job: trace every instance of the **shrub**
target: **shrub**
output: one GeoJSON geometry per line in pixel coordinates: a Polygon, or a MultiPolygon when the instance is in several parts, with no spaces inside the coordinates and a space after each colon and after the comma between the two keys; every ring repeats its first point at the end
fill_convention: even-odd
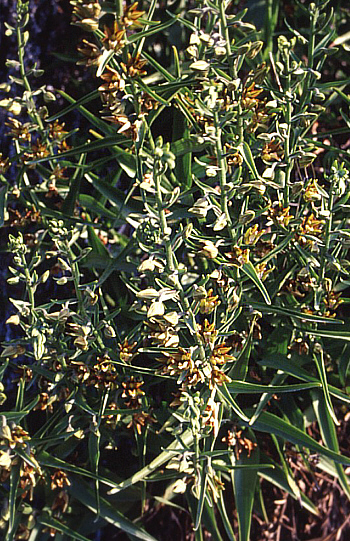
{"type": "Polygon", "coordinates": [[[13,312],[7,320],[12,333],[1,354],[1,400],[3,404],[0,456],[3,506],[2,527],[8,539],[45,539],[59,531],[62,539],[83,539],[111,523],[134,539],[155,540],[140,524],[139,517],[162,504],[189,510],[196,539],[234,539],[238,528],[240,541],[249,540],[253,507],[267,521],[261,479],[281,489],[312,514],[317,508],[300,487],[288,457],[293,450],[312,469],[317,467],[335,476],[348,498],[350,491],[344,467],[350,459],[340,453],[336,430],[350,400],[346,390],[350,334],[347,330],[348,246],[348,152],[332,142],[332,136],[347,132],[350,120],[342,110],[343,125],[339,126],[338,105],[350,103],[341,71],[329,77],[339,55],[333,14],[326,2],[294,3],[300,30],[290,26],[275,39],[278,2],[268,2],[264,28],[258,32],[246,13],[221,0],[172,3],[168,12],[155,1],[131,4],[73,1],[73,23],[89,33],[79,47],[79,61],[93,71],[95,89],[86,95],[81,87],[77,98],[36,84],[41,70],[27,63],[25,53],[29,35],[29,3],[18,1],[16,23],[6,30],[17,37],[18,60],[9,60],[12,90],[0,103],[9,113],[7,122],[12,148],[8,157],[1,156],[1,218],[12,259],[7,271],[13,312]],[[66,127],[62,119],[74,110],[84,117],[89,134],[66,127]],[[69,104],[49,113],[59,95],[69,104]],[[308,426],[316,422],[322,443],[308,426]],[[233,490],[237,525],[228,494],[233,490]]]}

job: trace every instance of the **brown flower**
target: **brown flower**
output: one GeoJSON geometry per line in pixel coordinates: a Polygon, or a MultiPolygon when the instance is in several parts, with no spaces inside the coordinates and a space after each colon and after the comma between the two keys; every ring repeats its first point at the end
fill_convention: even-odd
{"type": "Polygon", "coordinates": [[[118,72],[111,67],[107,66],[104,72],[101,77],[105,82],[100,86],[98,90],[104,94],[107,93],[112,93],[114,97],[118,91],[124,91],[125,87],[125,82],[118,72]]]}
{"type": "Polygon", "coordinates": [[[63,489],[65,485],[66,486],[70,486],[72,484],[71,483],[66,473],[61,470],[56,470],[51,476],[51,490],[53,490],[58,489],[56,488],[63,489]]]}
{"type": "Polygon", "coordinates": [[[132,343],[134,344],[129,344],[128,340],[126,338],[123,343],[119,344],[120,353],[119,354],[121,360],[127,363],[130,363],[138,352],[136,351],[137,342],[132,343]]]}
{"type": "Polygon", "coordinates": [[[118,124],[121,126],[116,133],[123,133],[126,137],[130,137],[133,141],[137,141],[137,126],[131,123],[127,115],[120,113],[116,113],[112,112],[112,116],[103,117],[104,119],[113,123],[118,124]]]}
{"type": "Polygon", "coordinates": [[[242,430],[241,430],[236,433],[235,438],[236,436],[236,448],[235,450],[237,459],[239,459],[240,454],[245,450],[247,452],[247,456],[249,459],[251,455],[254,450],[257,446],[257,444],[249,439],[243,436],[242,435],[242,430]]]}
{"type": "Polygon", "coordinates": [[[148,425],[156,422],[156,420],[149,414],[142,412],[137,413],[133,414],[131,422],[127,425],[127,429],[128,428],[134,427],[139,435],[141,435],[142,431],[143,428],[148,425]]]}
{"type": "Polygon", "coordinates": [[[265,144],[263,148],[261,157],[263,161],[268,163],[281,161],[284,155],[284,150],[282,146],[280,141],[274,139],[268,143],[265,144]]]}
{"type": "MultiPolygon", "coordinates": [[[[288,225],[291,219],[293,219],[293,215],[289,214],[290,208],[289,206],[284,208],[281,204],[279,204],[274,206],[268,210],[268,215],[270,219],[271,217],[272,223],[286,228],[288,225]]],[[[270,225],[271,222],[268,222],[267,225],[270,225]]]]}
{"type": "Polygon", "coordinates": [[[221,301],[219,299],[218,295],[212,295],[213,291],[213,289],[209,289],[207,293],[205,298],[201,299],[199,305],[199,309],[201,314],[209,314],[214,311],[215,308],[219,305],[221,301]]]}
{"type": "Polygon", "coordinates": [[[255,225],[247,229],[244,235],[244,243],[248,245],[255,245],[262,235],[267,232],[264,230],[260,230],[259,232],[259,228],[258,224],[255,224],[255,225]]]}
{"type": "Polygon", "coordinates": [[[127,28],[133,29],[136,28],[140,28],[142,27],[144,23],[143,22],[138,20],[139,19],[145,14],[145,11],[140,11],[136,8],[138,8],[138,1],[130,6],[125,8],[122,20],[123,25],[127,28]]]}
{"type": "Polygon", "coordinates": [[[215,341],[218,334],[218,332],[215,328],[215,323],[210,324],[208,320],[206,319],[205,318],[203,325],[198,324],[198,329],[201,336],[205,344],[213,344],[215,341]]]}
{"type": "Polygon", "coordinates": [[[223,365],[227,362],[232,361],[236,358],[232,355],[227,354],[232,348],[233,347],[229,346],[224,342],[223,343],[215,345],[211,354],[210,359],[211,364],[215,366],[218,365],[223,365]]]}
{"type": "Polygon", "coordinates": [[[76,63],[79,65],[84,65],[88,67],[93,66],[97,66],[100,64],[101,54],[99,47],[95,44],[89,42],[85,39],[83,39],[81,45],[77,47],[78,52],[84,57],[76,63]]]}
{"type": "Polygon", "coordinates": [[[122,398],[127,398],[132,400],[133,401],[137,401],[145,394],[143,390],[141,388],[144,383],[141,379],[141,381],[137,381],[134,376],[132,376],[127,380],[122,382],[122,386],[124,390],[122,396],[122,398]]]}
{"type": "Polygon", "coordinates": [[[241,101],[243,109],[250,109],[254,108],[257,104],[259,100],[258,97],[263,91],[262,89],[256,89],[255,86],[255,82],[253,82],[253,83],[243,89],[241,101]]]}
{"type": "Polygon", "coordinates": [[[249,255],[250,251],[248,248],[243,250],[238,246],[236,245],[237,246],[233,246],[232,251],[225,254],[225,255],[232,264],[239,266],[241,266],[249,261],[249,255]]]}
{"type": "Polygon", "coordinates": [[[121,66],[123,70],[127,76],[133,78],[139,76],[146,75],[147,71],[143,69],[147,62],[147,60],[140,60],[140,55],[138,54],[133,58],[130,53],[128,53],[127,60],[126,64],[121,61],[121,66]]]}
{"type": "Polygon", "coordinates": [[[53,395],[55,396],[50,397],[48,393],[44,392],[40,393],[38,402],[34,408],[34,411],[39,410],[43,411],[47,410],[52,413],[53,409],[52,403],[57,399],[57,396],[53,395]]]}
{"type": "Polygon", "coordinates": [[[111,28],[104,25],[104,38],[101,40],[107,50],[111,50],[118,51],[124,46],[125,42],[125,28],[116,21],[115,20],[113,25],[111,28]]]}
{"type": "Polygon", "coordinates": [[[5,174],[7,171],[9,167],[9,158],[3,158],[3,154],[1,152],[0,155],[0,174],[5,174]]]}
{"type": "Polygon", "coordinates": [[[31,135],[30,131],[32,127],[29,123],[23,124],[15,118],[9,118],[5,124],[11,128],[8,134],[14,138],[19,140],[23,142],[31,142],[31,135]]]}

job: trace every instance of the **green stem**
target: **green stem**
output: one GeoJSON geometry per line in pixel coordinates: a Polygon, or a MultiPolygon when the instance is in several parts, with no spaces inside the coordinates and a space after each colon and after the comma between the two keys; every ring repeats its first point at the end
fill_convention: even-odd
{"type": "Polygon", "coordinates": [[[163,235],[165,245],[166,257],[168,269],[171,273],[175,271],[172,253],[171,242],[170,237],[168,233],[168,229],[166,219],[165,209],[163,208],[161,188],[161,181],[160,164],[158,160],[156,160],[154,168],[154,178],[156,190],[156,201],[162,235],[163,235]]]}
{"type": "Polygon", "coordinates": [[[220,15],[220,23],[221,33],[225,41],[226,50],[229,67],[229,72],[232,79],[235,79],[237,75],[235,72],[234,64],[234,60],[232,56],[231,47],[230,43],[229,30],[226,21],[226,12],[225,14],[226,2],[223,0],[218,0],[220,15]]]}
{"type": "MultiPolygon", "coordinates": [[[[134,58],[141,54],[142,49],[145,42],[146,37],[142,37],[144,38],[141,38],[136,47],[134,51],[133,56],[134,58]]],[[[147,16],[148,20],[152,20],[153,15],[156,8],[157,0],[152,0],[147,16]]],[[[149,25],[145,25],[143,29],[143,31],[145,31],[149,29],[149,25]]]]}
{"type": "Polygon", "coordinates": [[[285,65],[287,73],[286,86],[286,113],[285,120],[288,127],[284,144],[285,161],[287,165],[285,176],[284,199],[284,206],[286,209],[289,205],[290,189],[290,179],[291,173],[293,166],[293,162],[290,158],[292,143],[291,139],[292,137],[291,129],[292,107],[291,98],[292,100],[291,91],[291,78],[290,71],[289,54],[288,50],[285,55],[285,65]]]}
{"type": "MultiPolygon", "coordinates": [[[[220,13],[220,21],[221,33],[225,41],[226,50],[230,76],[233,80],[237,80],[238,76],[237,69],[237,65],[232,55],[229,33],[229,31],[226,20],[225,7],[225,0],[218,0],[218,5],[220,13]]],[[[237,127],[238,139],[237,143],[238,145],[242,143],[244,139],[244,133],[243,129],[244,127],[242,113],[242,108],[240,95],[237,100],[237,127]]],[[[239,58],[238,56],[237,62],[239,58]]]]}
{"type": "MultiPolygon", "coordinates": [[[[315,38],[316,32],[315,28],[317,19],[319,15],[319,10],[315,8],[315,11],[310,13],[310,28],[308,44],[308,68],[313,70],[314,60],[315,38]]],[[[302,112],[309,102],[310,104],[310,100],[312,92],[310,89],[312,85],[312,73],[308,72],[304,80],[303,92],[300,101],[300,112],[302,112]]]]}
{"type": "Polygon", "coordinates": [[[218,113],[216,111],[214,114],[214,122],[216,135],[216,139],[215,148],[217,161],[219,169],[220,189],[220,203],[221,211],[226,217],[227,224],[228,230],[232,240],[234,236],[233,233],[233,229],[232,220],[229,212],[228,205],[227,195],[226,174],[226,161],[223,155],[222,142],[222,132],[219,121],[218,113]]]}
{"type": "Polygon", "coordinates": [[[159,169],[159,162],[156,160],[154,170],[154,178],[156,190],[156,203],[160,221],[160,225],[163,237],[164,237],[166,256],[168,271],[173,274],[172,281],[178,292],[180,297],[180,304],[190,323],[190,327],[195,331],[194,339],[199,351],[199,356],[202,362],[204,362],[206,357],[205,351],[198,329],[196,320],[189,303],[186,297],[181,284],[175,272],[175,267],[170,237],[167,233],[167,226],[165,210],[163,208],[161,188],[161,175],[159,169]]]}
{"type": "Polygon", "coordinates": [[[331,238],[332,220],[333,216],[334,194],[334,181],[333,181],[330,188],[330,192],[328,208],[329,214],[328,218],[326,219],[325,240],[324,245],[321,256],[320,269],[319,278],[320,280],[320,285],[324,279],[325,275],[326,263],[326,257],[329,251],[331,238]]]}
{"type": "Polygon", "coordinates": [[[24,62],[24,51],[25,43],[23,34],[19,25],[20,21],[18,19],[16,31],[18,47],[18,55],[20,67],[20,72],[24,85],[24,87],[28,94],[29,107],[28,108],[28,114],[33,121],[37,124],[42,132],[44,132],[44,127],[41,119],[38,113],[37,114],[35,103],[32,96],[32,90],[27,77],[24,62]]]}
{"type": "Polygon", "coordinates": [[[115,0],[115,6],[116,16],[118,20],[123,16],[124,9],[123,8],[123,0],[115,0]]]}
{"type": "Polygon", "coordinates": [[[25,276],[26,282],[26,286],[28,297],[28,299],[30,303],[30,313],[29,320],[30,318],[30,323],[32,326],[36,319],[35,308],[34,290],[33,289],[32,277],[29,271],[25,255],[25,254],[20,253],[21,261],[21,265],[23,269],[25,276]]]}

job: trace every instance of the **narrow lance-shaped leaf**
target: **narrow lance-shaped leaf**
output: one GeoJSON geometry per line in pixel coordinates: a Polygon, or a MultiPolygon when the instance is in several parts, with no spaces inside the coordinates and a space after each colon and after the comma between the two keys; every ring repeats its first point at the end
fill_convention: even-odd
{"type": "MultiPolygon", "coordinates": [[[[322,392],[314,390],[316,391],[312,391],[312,403],[319,425],[323,441],[329,448],[338,453],[339,453],[339,446],[335,426],[326,404],[322,392]]],[[[350,488],[348,482],[348,478],[344,471],[343,465],[336,462],[334,463],[342,488],[350,501],[350,488]]]]}
{"type": "Polygon", "coordinates": [[[248,370],[248,365],[250,357],[252,345],[253,333],[255,325],[256,318],[254,318],[250,325],[249,334],[247,338],[243,348],[238,357],[236,361],[228,372],[228,376],[232,378],[240,381],[244,381],[246,377],[248,370]]]}
{"type": "MultiPolygon", "coordinates": [[[[282,355],[278,355],[274,358],[269,358],[259,361],[259,364],[280,370],[283,370],[284,372],[304,381],[317,382],[318,380],[307,371],[301,367],[296,365],[292,360],[288,359],[282,355]]],[[[329,391],[331,395],[345,402],[346,403],[350,404],[350,397],[335,387],[329,384],[329,391]]]]}
{"type": "Polygon", "coordinates": [[[5,212],[7,201],[7,186],[2,186],[0,189],[0,226],[1,228],[4,224],[5,216],[5,212]]]}
{"type": "MultiPolygon", "coordinates": [[[[271,413],[266,412],[262,412],[254,424],[254,429],[260,431],[268,433],[272,433],[290,442],[307,448],[315,452],[328,457],[338,463],[343,464],[350,465],[350,458],[344,456],[321,445],[301,430],[291,425],[284,420],[271,413]]],[[[246,411],[247,415],[252,415],[254,412],[253,408],[246,411]]]]}
{"type": "Polygon", "coordinates": [[[62,523],[58,520],[45,514],[45,515],[37,517],[37,522],[42,525],[67,535],[69,538],[74,539],[78,541],[89,541],[89,539],[77,532],[67,525],[62,523]]]}
{"type": "Polygon", "coordinates": [[[217,388],[217,391],[226,404],[228,406],[235,412],[238,417],[244,421],[249,422],[250,420],[248,416],[243,412],[234,399],[231,395],[225,384],[222,384],[221,386],[217,388]]]}
{"type": "Polygon", "coordinates": [[[195,532],[199,527],[201,523],[202,514],[205,501],[206,498],[207,482],[208,475],[205,467],[202,465],[198,467],[197,473],[200,477],[200,490],[199,497],[197,505],[196,516],[195,521],[194,528],[195,532]]]}
{"type": "MultiPolygon", "coordinates": [[[[69,191],[63,203],[61,208],[62,212],[68,215],[73,215],[75,207],[76,201],[78,197],[80,190],[81,181],[83,176],[83,169],[76,168],[71,179],[69,191]]],[[[86,158],[86,154],[82,153],[79,157],[78,165],[82,165],[85,164],[86,158]]]]}
{"type": "Polygon", "coordinates": [[[259,277],[253,265],[250,261],[248,261],[242,265],[241,269],[255,284],[259,290],[263,297],[266,303],[269,305],[271,304],[271,301],[268,293],[263,283],[259,277]]]}
{"type": "Polygon", "coordinates": [[[180,438],[175,440],[161,453],[149,464],[140,470],[128,479],[119,484],[117,488],[111,490],[109,494],[113,494],[125,489],[130,486],[142,480],[146,479],[148,475],[164,464],[166,462],[172,457],[173,457],[175,452],[184,448],[183,446],[191,445],[193,441],[193,436],[192,431],[188,428],[180,438]]]}
{"type": "Polygon", "coordinates": [[[72,98],[63,92],[60,94],[68,100],[71,101],[71,105],[61,110],[55,114],[46,119],[46,122],[52,122],[57,119],[69,113],[83,104],[88,103],[98,98],[99,98],[100,94],[97,89],[83,97],[78,100],[72,98]]]}
{"type": "MultiPolygon", "coordinates": [[[[255,487],[257,479],[257,470],[249,469],[234,469],[232,475],[235,498],[239,527],[239,541],[249,541],[252,516],[252,512],[255,493],[255,487]]],[[[242,451],[237,462],[239,464],[259,464],[260,460],[260,451],[257,446],[252,452],[249,457],[246,450],[242,451]]],[[[248,431],[247,437],[255,443],[255,438],[252,431],[248,431]]]]}
{"type": "Polygon", "coordinates": [[[242,381],[233,381],[226,384],[229,391],[236,394],[243,393],[253,394],[269,392],[274,393],[278,393],[297,392],[308,389],[317,388],[322,386],[320,382],[311,383],[288,385],[262,385],[250,383],[242,381]]]}
{"type": "MultiPolygon", "coordinates": [[[[156,541],[155,538],[129,520],[110,503],[102,497],[100,499],[100,516],[105,520],[120,529],[124,532],[133,536],[137,539],[144,541],[156,541]]],[[[95,496],[93,492],[87,484],[81,481],[75,476],[69,490],[70,494],[88,508],[95,513],[97,512],[95,496]]]]}
{"type": "Polygon", "coordinates": [[[271,313],[284,316],[290,316],[288,317],[299,319],[316,323],[335,324],[341,324],[345,323],[342,320],[320,316],[315,315],[311,314],[307,314],[300,311],[295,310],[283,307],[270,305],[265,305],[262,303],[254,301],[251,301],[250,304],[252,307],[264,313],[271,313]]]}
{"type": "Polygon", "coordinates": [[[254,180],[256,180],[260,178],[251,150],[247,142],[243,142],[238,148],[243,157],[243,158],[249,169],[252,175],[254,180]]]}
{"type": "Polygon", "coordinates": [[[322,388],[326,407],[328,408],[329,414],[336,426],[339,426],[339,421],[338,421],[333,408],[330,396],[329,389],[326,372],[324,360],[323,349],[319,352],[314,352],[314,358],[322,385],[322,388]]]}

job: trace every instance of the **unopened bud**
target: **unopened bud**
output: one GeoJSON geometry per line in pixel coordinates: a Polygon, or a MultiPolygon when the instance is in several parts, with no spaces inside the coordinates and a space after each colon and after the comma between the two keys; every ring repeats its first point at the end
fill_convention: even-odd
{"type": "Polygon", "coordinates": [[[249,49],[247,53],[246,52],[246,57],[249,59],[254,59],[261,50],[263,45],[263,42],[261,41],[256,41],[251,44],[249,49]]]}
{"type": "Polygon", "coordinates": [[[209,259],[215,259],[219,253],[218,249],[211,241],[207,240],[206,240],[202,249],[199,253],[203,256],[209,259]]]}
{"type": "Polygon", "coordinates": [[[239,216],[238,222],[241,224],[246,224],[252,221],[255,217],[255,212],[251,210],[249,210],[239,216]]]}

